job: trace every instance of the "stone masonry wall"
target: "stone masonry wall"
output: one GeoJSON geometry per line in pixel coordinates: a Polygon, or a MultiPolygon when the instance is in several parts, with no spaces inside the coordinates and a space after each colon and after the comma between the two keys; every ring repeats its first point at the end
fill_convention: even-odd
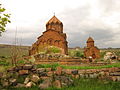
{"type": "Polygon", "coordinates": [[[92,78],[109,80],[116,81],[120,81],[120,68],[115,67],[111,68],[95,69],[82,69],[84,70],[78,69],[64,69],[61,67],[57,67],[56,69],[48,68],[36,68],[35,65],[31,65],[30,64],[26,65],[13,67],[9,69],[8,69],[6,73],[0,73],[0,83],[1,83],[3,88],[11,86],[18,88],[21,87],[29,87],[27,88],[38,85],[40,87],[38,88],[44,89],[53,86],[59,88],[66,86],[72,85],[74,83],[73,78],[79,79],[80,78],[92,78]],[[22,78],[21,80],[19,79],[22,78]]]}

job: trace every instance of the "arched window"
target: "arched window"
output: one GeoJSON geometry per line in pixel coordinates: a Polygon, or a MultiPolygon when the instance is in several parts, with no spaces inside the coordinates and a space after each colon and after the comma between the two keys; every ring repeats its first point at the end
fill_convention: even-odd
{"type": "Polygon", "coordinates": [[[47,44],[52,45],[53,43],[53,39],[51,38],[47,40],[47,44]]]}

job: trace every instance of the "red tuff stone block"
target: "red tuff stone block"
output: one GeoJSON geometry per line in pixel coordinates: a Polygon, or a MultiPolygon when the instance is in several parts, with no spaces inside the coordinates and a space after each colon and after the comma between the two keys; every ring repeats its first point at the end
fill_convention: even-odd
{"type": "Polygon", "coordinates": [[[61,75],[62,73],[62,67],[57,67],[56,72],[57,75],[61,75]]]}
{"type": "Polygon", "coordinates": [[[51,76],[55,73],[53,71],[49,71],[48,73],[47,71],[47,76],[51,76]]]}
{"type": "Polygon", "coordinates": [[[25,75],[29,74],[28,70],[20,70],[19,73],[19,75],[25,75]]]}
{"type": "Polygon", "coordinates": [[[60,80],[56,80],[53,82],[53,86],[59,88],[63,87],[62,86],[60,80]]]}
{"type": "Polygon", "coordinates": [[[64,69],[61,71],[65,72],[65,73],[70,75],[72,70],[70,69],[64,69]]]}
{"type": "Polygon", "coordinates": [[[47,72],[52,71],[52,68],[46,68],[46,70],[47,72]]]}

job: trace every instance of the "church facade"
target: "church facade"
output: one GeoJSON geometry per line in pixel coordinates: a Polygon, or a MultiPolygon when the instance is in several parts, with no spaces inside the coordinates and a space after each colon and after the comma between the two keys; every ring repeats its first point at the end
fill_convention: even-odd
{"type": "Polygon", "coordinates": [[[29,55],[33,55],[37,53],[38,51],[39,46],[50,45],[50,46],[54,46],[60,48],[61,52],[61,54],[68,54],[68,47],[67,43],[68,43],[66,40],[67,37],[65,33],[63,33],[63,23],[54,15],[46,24],[46,29],[45,33],[44,31],[42,35],[38,37],[37,41],[34,43],[29,51],[29,55]]]}
{"type": "Polygon", "coordinates": [[[96,59],[100,58],[100,50],[94,45],[94,41],[92,37],[89,37],[86,43],[87,43],[86,49],[85,47],[84,50],[84,54],[86,58],[93,57],[91,58],[96,59]]]}

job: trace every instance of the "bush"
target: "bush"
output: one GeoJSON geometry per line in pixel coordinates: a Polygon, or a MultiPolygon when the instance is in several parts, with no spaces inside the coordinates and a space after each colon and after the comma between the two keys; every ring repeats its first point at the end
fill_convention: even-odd
{"type": "Polygon", "coordinates": [[[1,60],[0,63],[0,65],[8,66],[9,64],[10,63],[5,60],[1,60]]]}
{"type": "Polygon", "coordinates": [[[53,70],[57,69],[55,68],[61,65],[57,63],[53,63],[55,64],[39,64],[35,66],[38,68],[52,68],[53,70]]]}
{"type": "Polygon", "coordinates": [[[21,60],[17,61],[17,64],[25,64],[25,61],[24,60],[21,60]]]}
{"type": "Polygon", "coordinates": [[[39,53],[44,52],[45,54],[56,53],[60,53],[61,52],[60,48],[59,48],[55,46],[51,46],[46,44],[47,45],[41,46],[38,47],[38,51],[37,52],[39,53]]]}
{"type": "Polygon", "coordinates": [[[61,50],[58,48],[54,46],[51,47],[47,50],[50,51],[52,53],[60,53],[61,50]]]}
{"type": "Polygon", "coordinates": [[[83,52],[82,52],[78,50],[73,50],[69,51],[69,56],[74,57],[79,57],[83,58],[84,56],[83,52]]]}

